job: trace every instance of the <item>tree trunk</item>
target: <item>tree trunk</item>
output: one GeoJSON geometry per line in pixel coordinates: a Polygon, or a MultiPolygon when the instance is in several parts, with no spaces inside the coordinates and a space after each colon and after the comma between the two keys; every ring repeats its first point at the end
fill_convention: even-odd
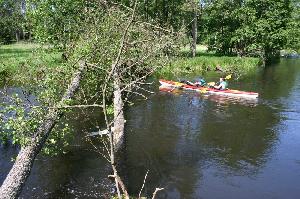
{"type": "Polygon", "coordinates": [[[197,8],[198,4],[196,3],[192,4],[194,5],[194,18],[192,26],[192,38],[193,36],[192,40],[193,38],[192,43],[192,57],[195,57],[196,56],[196,52],[197,38],[197,17],[198,13],[197,12],[197,8]]]}
{"type": "MultiPolygon", "coordinates": [[[[17,198],[21,192],[23,186],[27,178],[30,174],[32,166],[37,155],[41,150],[47,139],[51,131],[57,122],[61,117],[63,113],[62,109],[56,108],[50,110],[46,117],[44,121],[37,130],[34,136],[29,144],[20,151],[13,166],[2,185],[0,188],[0,199],[8,199],[17,198]]],[[[85,67],[85,63],[80,62],[79,70],[75,73],[72,81],[58,105],[59,106],[63,106],[66,101],[70,99],[74,96],[75,92],[79,86],[81,77],[85,67]]]]}
{"type": "Polygon", "coordinates": [[[149,17],[148,8],[148,0],[144,0],[144,10],[146,15],[146,19],[148,22],[148,15],[149,17]]]}
{"type": "Polygon", "coordinates": [[[19,30],[16,30],[15,37],[16,35],[16,42],[19,42],[20,40],[20,34],[19,30]]]}
{"type": "Polygon", "coordinates": [[[116,69],[113,75],[114,79],[114,99],[113,103],[114,107],[114,124],[113,133],[114,147],[117,152],[119,148],[120,148],[123,142],[124,136],[124,127],[125,119],[124,121],[123,102],[121,90],[120,80],[118,74],[118,69],[116,69]]]}

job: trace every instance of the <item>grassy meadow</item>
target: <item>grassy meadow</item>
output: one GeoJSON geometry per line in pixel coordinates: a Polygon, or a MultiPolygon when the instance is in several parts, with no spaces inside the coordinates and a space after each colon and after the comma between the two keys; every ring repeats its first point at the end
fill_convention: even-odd
{"type": "MultiPolygon", "coordinates": [[[[4,45],[0,46],[0,83],[5,81],[6,77],[11,77],[14,79],[20,78],[22,73],[26,71],[27,75],[31,69],[50,67],[54,66],[58,64],[62,63],[61,53],[57,52],[50,51],[46,48],[34,43],[20,42],[21,43],[16,43],[8,45],[4,45]]],[[[32,77],[27,77],[30,78],[32,77]]]]}
{"type": "Polygon", "coordinates": [[[188,47],[182,49],[180,55],[175,59],[169,63],[169,64],[157,71],[157,76],[160,77],[170,76],[174,75],[175,76],[187,74],[191,74],[200,73],[202,74],[208,71],[214,71],[218,67],[222,69],[226,73],[234,73],[239,75],[243,75],[256,69],[260,64],[260,59],[251,57],[241,57],[231,56],[233,57],[225,56],[219,56],[211,52],[207,52],[207,48],[202,45],[197,45],[197,52],[194,58],[190,56],[190,52],[188,47]]]}
{"type": "MultiPolygon", "coordinates": [[[[218,65],[225,73],[232,73],[240,75],[248,73],[259,66],[260,62],[259,58],[243,57],[239,57],[217,56],[216,54],[207,52],[206,46],[198,45],[196,57],[191,57],[188,46],[182,49],[177,57],[173,58],[169,64],[161,68],[156,72],[155,76],[160,78],[199,73],[203,74],[208,71],[214,71],[218,65]]],[[[19,78],[25,78],[21,75],[25,69],[28,75],[31,69],[41,68],[41,70],[50,67],[55,67],[63,62],[60,52],[56,52],[50,51],[46,48],[33,43],[24,43],[22,42],[9,45],[4,45],[0,46],[0,80],[5,80],[7,76],[12,76],[14,79],[19,78]]]]}

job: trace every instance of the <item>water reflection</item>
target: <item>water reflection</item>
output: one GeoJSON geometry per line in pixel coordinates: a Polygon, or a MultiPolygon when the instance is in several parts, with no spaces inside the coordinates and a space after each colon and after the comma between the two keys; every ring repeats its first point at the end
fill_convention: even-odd
{"type": "Polygon", "coordinates": [[[220,109],[219,107],[212,107],[211,111],[206,113],[203,122],[201,133],[198,138],[199,144],[211,148],[212,155],[212,159],[217,160],[219,165],[228,169],[224,174],[229,175],[233,169],[235,173],[239,175],[253,175],[261,167],[263,167],[268,157],[268,154],[276,143],[278,134],[273,127],[280,122],[279,114],[277,114],[271,109],[265,106],[258,106],[251,109],[243,107],[236,107],[233,105],[220,109]]]}
{"type": "Polygon", "coordinates": [[[191,198],[195,188],[200,184],[203,173],[203,168],[207,167],[211,164],[217,164],[226,169],[226,176],[235,171],[242,175],[253,175],[265,162],[268,151],[272,149],[272,145],[277,141],[276,132],[264,130],[272,127],[279,120],[269,108],[265,107],[250,107],[239,104],[221,103],[215,103],[215,101],[188,94],[176,96],[164,93],[154,97],[149,101],[129,111],[130,117],[133,120],[128,121],[127,128],[131,130],[127,138],[127,153],[126,165],[129,188],[132,193],[137,193],[145,171],[148,169],[152,170],[149,176],[151,183],[148,187],[148,195],[157,186],[163,186],[167,188],[167,191],[161,194],[161,198],[191,198]],[[140,128],[137,128],[134,121],[138,121],[140,128]],[[148,110],[145,107],[152,106],[148,110]],[[260,118],[255,114],[261,114],[260,118]],[[253,124],[258,125],[254,129],[253,124]]]}
{"type": "MultiPolygon", "coordinates": [[[[123,163],[123,173],[126,177],[130,193],[137,194],[146,171],[150,168],[149,180],[146,185],[145,193],[150,196],[156,187],[166,187],[165,191],[159,194],[159,198],[272,198],[283,194],[272,181],[272,174],[273,165],[278,169],[283,170],[281,163],[274,163],[278,148],[282,142],[281,133],[289,129],[295,132],[295,128],[286,128],[286,114],[291,95],[296,92],[293,88],[300,80],[296,80],[300,71],[294,64],[285,62],[281,65],[273,68],[269,68],[255,76],[243,79],[243,84],[231,84],[236,89],[258,91],[262,96],[256,101],[213,95],[207,95],[179,90],[169,90],[165,88],[147,101],[128,110],[127,117],[126,157],[123,163]],[[287,82],[283,81],[287,75],[291,76],[287,82]],[[269,185],[270,189],[259,188],[269,185]],[[276,79],[266,79],[271,76],[276,79]],[[248,188],[255,187],[255,191],[248,188]],[[292,68],[287,68],[286,63],[292,68]]],[[[298,111],[289,111],[288,115],[299,123],[298,111]]],[[[296,189],[292,189],[291,197],[300,194],[296,189]]],[[[300,182],[296,177],[290,176],[294,182],[300,182]]],[[[291,156],[296,159],[296,152],[291,156]]],[[[286,174],[277,173],[281,177],[286,174]]],[[[297,103],[294,108],[300,108],[297,103]]],[[[290,184],[294,188],[298,185],[290,184]]],[[[300,138],[296,143],[300,144],[300,138]]],[[[286,175],[290,175],[287,170],[286,175]]],[[[295,172],[300,175],[299,171],[295,172]]]]}
{"type": "Polygon", "coordinates": [[[126,139],[126,162],[123,162],[124,170],[127,170],[127,176],[130,192],[137,194],[146,171],[150,168],[149,178],[151,182],[146,184],[146,191],[149,195],[156,187],[161,186],[165,187],[167,185],[170,191],[165,197],[172,197],[179,196],[186,199],[192,192],[193,186],[201,177],[201,173],[194,172],[198,166],[194,161],[198,159],[200,160],[203,155],[196,145],[192,145],[193,141],[190,137],[194,132],[194,129],[198,129],[200,124],[197,121],[197,117],[190,112],[186,112],[189,107],[196,110],[198,108],[191,104],[187,98],[180,96],[171,97],[163,94],[159,97],[154,97],[148,102],[139,105],[137,109],[129,109],[130,119],[127,123],[127,128],[130,130],[126,139]],[[178,117],[174,117],[178,111],[183,114],[178,117]],[[181,101],[181,105],[177,104],[177,100],[181,101]],[[140,125],[134,125],[138,121],[140,125]],[[192,147],[184,147],[189,144],[192,147]]]}
{"type": "MultiPolygon", "coordinates": [[[[113,190],[113,183],[106,177],[110,172],[110,166],[106,160],[100,155],[94,152],[90,144],[84,140],[87,132],[94,131],[97,125],[100,129],[104,124],[100,122],[103,116],[98,108],[89,108],[84,110],[74,109],[67,113],[62,117],[61,121],[68,123],[70,127],[73,139],[68,150],[68,154],[62,154],[57,157],[50,157],[39,154],[35,161],[30,175],[21,194],[20,198],[108,198],[113,190]]],[[[17,155],[20,149],[10,144],[2,145],[0,144],[0,186],[13,165],[13,160],[17,155]]],[[[31,105],[37,103],[35,98],[31,95],[29,95],[20,88],[9,88],[0,91],[0,103],[13,104],[14,100],[10,97],[16,93],[24,103],[24,107],[26,111],[30,111],[31,105]]]]}
{"type": "MultiPolygon", "coordinates": [[[[270,67],[256,75],[247,77],[236,82],[232,81],[230,85],[234,88],[240,90],[252,90],[260,93],[260,97],[257,101],[214,95],[207,95],[179,90],[159,92],[151,96],[149,100],[140,102],[126,109],[126,136],[124,150],[120,155],[120,173],[125,180],[131,194],[138,195],[146,172],[150,170],[143,193],[151,197],[155,187],[162,187],[166,189],[158,194],[158,198],[276,198],[291,198],[295,199],[299,197],[300,171],[299,166],[300,136],[299,132],[300,124],[300,83],[300,61],[283,60],[277,67],[270,67]]],[[[75,140],[68,154],[53,158],[39,156],[35,164],[22,196],[24,198],[84,198],[107,197],[104,193],[108,193],[112,190],[111,183],[106,176],[110,172],[108,164],[97,154],[91,152],[88,144],[82,140],[85,131],[93,131],[95,126],[101,126],[99,110],[88,110],[84,112],[70,112],[67,118],[73,118],[69,122],[75,136],[75,140]]],[[[18,152],[17,148],[1,146],[0,151],[0,181],[2,182],[12,164],[9,160],[18,152]]]]}
{"type": "Polygon", "coordinates": [[[247,106],[253,107],[257,105],[259,100],[258,98],[252,98],[238,97],[222,95],[210,94],[201,94],[197,92],[191,91],[185,91],[181,89],[177,89],[165,87],[160,86],[162,87],[159,87],[159,91],[164,92],[171,93],[175,95],[184,95],[188,94],[192,96],[197,97],[215,102],[221,105],[237,104],[241,104],[247,106]]]}

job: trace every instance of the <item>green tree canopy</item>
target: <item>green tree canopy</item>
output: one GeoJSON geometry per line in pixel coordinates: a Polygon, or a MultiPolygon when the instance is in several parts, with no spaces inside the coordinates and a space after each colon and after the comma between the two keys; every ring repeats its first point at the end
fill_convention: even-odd
{"type": "Polygon", "coordinates": [[[288,49],[295,50],[299,53],[300,53],[300,2],[296,0],[294,0],[292,4],[292,9],[293,9],[290,22],[288,23],[288,27],[287,31],[288,37],[287,44],[286,46],[288,49]]]}
{"type": "Polygon", "coordinates": [[[290,21],[292,8],[290,0],[265,0],[263,1],[257,0],[235,1],[229,0],[208,1],[205,8],[205,18],[208,35],[208,43],[210,48],[222,54],[229,55],[245,55],[258,56],[266,60],[278,56],[279,51],[287,42],[287,33],[288,25],[290,21]]]}
{"type": "Polygon", "coordinates": [[[0,43],[4,43],[5,44],[9,43],[18,38],[16,38],[16,34],[19,34],[23,26],[24,20],[25,22],[24,11],[22,5],[23,5],[21,0],[0,0],[0,43]]]}

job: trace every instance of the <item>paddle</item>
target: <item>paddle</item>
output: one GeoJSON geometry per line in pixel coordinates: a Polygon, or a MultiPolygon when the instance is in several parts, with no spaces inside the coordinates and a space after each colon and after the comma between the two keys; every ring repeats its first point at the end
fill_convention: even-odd
{"type": "Polygon", "coordinates": [[[230,74],[226,76],[225,79],[229,80],[230,78],[231,80],[232,74],[230,74]]]}
{"type": "Polygon", "coordinates": [[[186,84],[179,82],[175,82],[174,88],[173,88],[168,92],[173,92],[174,90],[178,88],[178,89],[182,88],[182,86],[186,84]]]}
{"type": "MultiPolygon", "coordinates": [[[[195,84],[191,82],[186,80],[187,81],[183,81],[186,83],[180,82],[175,82],[174,87],[169,91],[167,92],[172,92],[176,89],[180,89],[183,88],[184,85],[196,86],[195,84]]],[[[203,87],[202,87],[199,89],[200,93],[205,93],[207,92],[207,88],[203,87]]]]}
{"type": "Polygon", "coordinates": [[[216,83],[214,82],[208,82],[207,85],[210,86],[215,86],[216,83]]]}
{"type": "Polygon", "coordinates": [[[204,94],[207,93],[207,88],[203,88],[205,87],[201,88],[200,93],[204,94]]]}
{"type": "MultiPolygon", "coordinates": [[[[213,86],[212,87],[216,85],[216,83],[214,82],[210,82],[206,84],[209,86],[213,86]]],[[[232,78],[232,74],[230,74],[226,76],[225,79],[226,80],[228,80],[232,78]]]]}

